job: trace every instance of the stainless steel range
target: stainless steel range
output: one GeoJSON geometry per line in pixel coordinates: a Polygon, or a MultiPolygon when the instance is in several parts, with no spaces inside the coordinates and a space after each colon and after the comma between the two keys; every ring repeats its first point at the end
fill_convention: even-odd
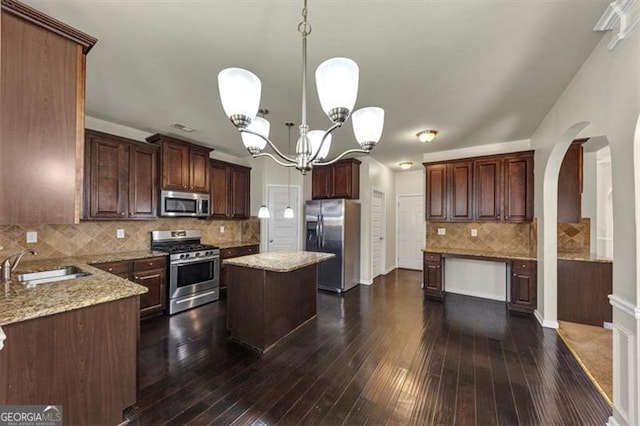
{"type": "Polygon", "coordinates": [[[200,244],[201,230],[175,230],[173,231],[152,231],[151,236],[151,249],[170,253],[169,272],[169,314],[174,314],[219,299],[219,285],[220,251],[216,246],[200,244]]]}

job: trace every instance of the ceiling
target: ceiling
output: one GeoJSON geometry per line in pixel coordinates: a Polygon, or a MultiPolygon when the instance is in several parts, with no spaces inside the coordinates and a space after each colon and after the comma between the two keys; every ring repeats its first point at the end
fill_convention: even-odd
{"type": "MultiPolygon", "coordinates": [[[[329,127],[330,122],[319,107],[313,74],[318,63],[335,55],[353,58],[360,66],[360,89],[356,106],[382,106],[386,112],[384,134],[372,157],[397,170],[399,161],[421,162],[425,153],[529,138],[603,35],[591,30],[609,2],[564,0],[544,1],[349,1],[309,0],[309,20],[314,30],[309,37],[309,123],[312,129],[329,127]],[[415,135],[420,129],[438,129],[439,135],[430,145],[419,143],[415,135]]],[[[217,73],[230,65],[247,68],[257,74],[262,80],[262,107],[270,109],[271,137],[281,149],[287,150],[286,121],[300,122],[301,42],[296,27],[301,18],[302,1],[79,1],[30,1],[26,3],[99,39],[87,60],[86,115],[151,132],[168,133],[205,144],[230,155],[247,156],[238,134],[223,112],[218,95],[217,73]],[[197,129],[189,135],[168,127],[177,122],[197,129]]],[[[357,147],[350,122],[334,133],[333,151],[357,147]]]]}

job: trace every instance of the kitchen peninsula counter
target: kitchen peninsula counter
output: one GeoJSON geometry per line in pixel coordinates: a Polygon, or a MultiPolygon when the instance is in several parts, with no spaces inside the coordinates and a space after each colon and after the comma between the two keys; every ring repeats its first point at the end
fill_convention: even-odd
{"type": "Polygon", "coordinates": [[[265,352],[287,335],[316,316],[317,282],[317,263],[334,258],[334,254],[296,251],[281,251],[245,256],[224,260],[229,269],[229,279],[227,293],[227,327],[230,331],[232,340],[242,343],[261,353],[265,352]]]}
{"type": "Polygon", "coordinates": [[[84,256],[67,257],[50,259],[24,258],[12,275],[13,281],[7,284],[0,282],[0,326],[38,318],[96,305],[147,293],[149,289],[91,266],[99,263],[141,259],[167,255],[162,252],[145,250],[140,251],[84,256]],[[41,284],[32,288],[28,288],[17,281],[17,275],[26,272],[36,272],[56,269],[70,266],[74,266],[90,274],[89,276],[56,282],[41,284]]]}

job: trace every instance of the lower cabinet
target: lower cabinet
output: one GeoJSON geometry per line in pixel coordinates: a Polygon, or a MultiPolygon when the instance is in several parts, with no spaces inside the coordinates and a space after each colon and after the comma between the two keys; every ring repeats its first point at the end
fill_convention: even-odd
{"type": "Polygon", "coordinates": [[[426,296],[433,298],[442,299],[444,295],[443,284],[443,273],[442,262],[443,264],[442,256],[438,253],[424,252],[423,263],[423,289],[426,296]]]}
{"type": "Polygon", "coordinates": [[[152,258],[96,264],[92,265],[97,268],[134,282],[148,288],[148,292],[140,296],[140,316],[143,318],[157,314],[161,314],[164,310],[166,306],[167,295],[166,284],[166,258],[163,256],[152,258]]]}
{"type": "Polygon", "coordinates": [[[226,294],[226,289],[228,281],[228,273],[227,266],[225,266],[223,261],[227,259],[259,253],[259,245],[254,245],[242,246],[236,247],[232,247],[221,249],[220,254],[220,277],[219,284],[220,294],[226,294]]]}
{"type": "Polygon", "coordinates": [[[537,261],[513,260],[511,264],[510,289],[510,299],[508,304],[509,310],[530,313],[532,314],[537,305],[537,261]]]}

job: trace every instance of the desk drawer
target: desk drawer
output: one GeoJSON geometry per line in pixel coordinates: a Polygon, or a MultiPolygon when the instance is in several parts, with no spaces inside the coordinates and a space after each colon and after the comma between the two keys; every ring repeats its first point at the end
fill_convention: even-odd
{"type": "Polygon", "coordinates": [[[424,260],[428,262],[440,262],[441,260],[441,254],[439,253],[428,252],[424,252],[424,260]]]}
{"type": "Polygon", "coordinates": [[[516,272],[517,271],[535,271],[537,268],[537,261],[531,260],[512,260],[511,264],[512,270],[512,271],[516,272]]]}

